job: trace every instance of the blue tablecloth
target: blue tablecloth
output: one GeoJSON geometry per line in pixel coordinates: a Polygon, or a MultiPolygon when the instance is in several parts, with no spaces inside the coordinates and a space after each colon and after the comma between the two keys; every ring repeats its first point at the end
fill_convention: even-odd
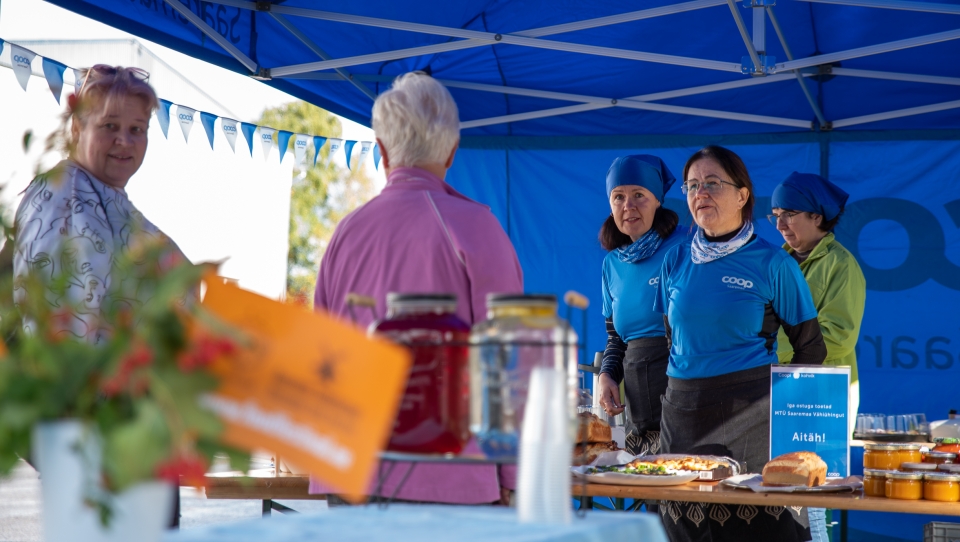
{"type": "Polygon", "coordinates": [[[168,534],[162,542],[301,542],[306,540],[355,541],[422,542],[441,539],[469,542],[513,541],[532,542],[544,541],[583,542],[607,542],[619,540],[634,542],[667,542],[666,537],[658,515],[639,513],[605,512],[590,512],[583,518],[574,517],[569,525],[522,524],[518,522],[516,510],[498,507],[474,507],[395,504],[381,510],[374,506],[343,507],[312,515],[291,515],[197,528],[168,534]]]}

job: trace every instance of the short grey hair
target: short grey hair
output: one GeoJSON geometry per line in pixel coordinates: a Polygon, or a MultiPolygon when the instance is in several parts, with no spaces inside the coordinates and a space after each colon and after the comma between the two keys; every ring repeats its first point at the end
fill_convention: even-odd
{"type": "Polygon", "coordinates": [[[459,140],[459,120],[457,106],[448,90],[432,77],[421,72],[410,72],[396,79],[391,89],[378,97],[373,107],[372,125],[377,137],[385,148],[391,167],[406,167],[432,163],[444,163],[459,140]]]}

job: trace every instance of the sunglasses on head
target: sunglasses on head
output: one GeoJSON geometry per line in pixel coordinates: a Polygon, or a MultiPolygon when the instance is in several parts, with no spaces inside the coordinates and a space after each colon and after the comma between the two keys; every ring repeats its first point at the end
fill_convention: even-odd
{"type": "Polygon", "coordinates": [[[149,72],[137,67],[128,67],[126,68],[110,66],[105,64],[96,64],[88,69],[79,88],[78,94],[83,91],[92,73],[96,73],[102,76],[114,76],[121,70],[125,70],[138,80],[146,82],[150,76],[149,72]]]}

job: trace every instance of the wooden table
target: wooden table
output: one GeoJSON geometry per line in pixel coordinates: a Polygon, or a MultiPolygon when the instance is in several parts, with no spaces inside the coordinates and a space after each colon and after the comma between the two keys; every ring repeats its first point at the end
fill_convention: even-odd
{"type": "Polygon", "coordinates": [[[246,475],[236,472],[207,475],[205,493],[208,499],[262,500],[262,517],[269,517],[273,511],[292,513],[297,511],[275,502],[276,499],[293,500],[326,500],[326,495],[309,495],[309,475],[282,473],[276,475],[272,469],[260,471],[252,471],[246,475]]]}

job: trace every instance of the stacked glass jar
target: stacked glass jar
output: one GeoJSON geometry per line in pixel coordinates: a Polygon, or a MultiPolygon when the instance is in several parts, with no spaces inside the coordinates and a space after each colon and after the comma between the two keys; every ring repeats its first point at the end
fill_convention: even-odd
{"type": "Polygon", "coordinates": [[[957,454],[948,452],[936,451],[921,452],[921,446],[917,444],[880,444],[866,443],[864,449],[864,494],[869,496],[908,500],[917,500],[922,499],[947,502],[960,502],[960,465],[956,464],[957,454]]]}

